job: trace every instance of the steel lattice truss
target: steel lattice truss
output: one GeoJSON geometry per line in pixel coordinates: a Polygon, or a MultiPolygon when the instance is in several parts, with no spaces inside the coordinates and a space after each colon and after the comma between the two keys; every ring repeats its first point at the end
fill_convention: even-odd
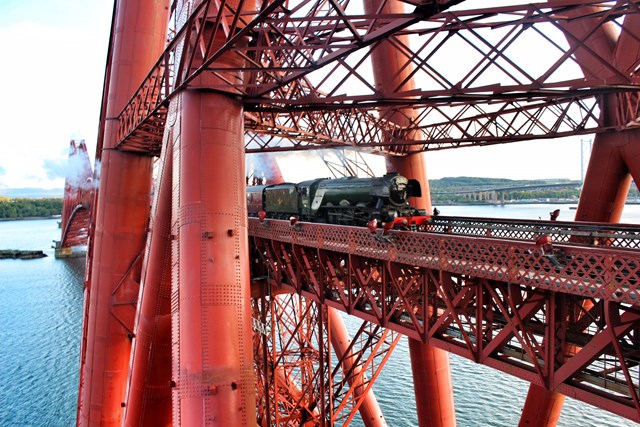
{"type": "Polygon", "coordinates": [[[360,228],[305,225],[291,227],[287,222],[250,220],[250,234],[253,238],[254,255],[267,270],[265,274],[273,286],[348,313],[483,364],[491,366],[535,384],[557,391],[640,422],[638,353],[640,349],[638,295],[636,288],[640,277],[636,251],[630,251],[628,259],[620,264],[621,249],[605,249],[599,256],[589,248],[563,247],[566,259],[578,264],[571,267],[550,262],[533,244],[456,236],[444,237],[428,233],[396,233],[392,238],[379,239],[360,228]],[[592,281],[599,275],[606,279],[599,288],[592,281]],[[629,287],[620,285],[628,273],[629,287]]]}
{"type": "MultiPolygon", "coordinates": [[[[281,294],[253,298],[254,348],[257,398],[258,422],[265,423],[269,418],[269,425],[280,426],[323,425],[348,425],[355,415],[362,402],[362,395],[371,389],[375,380],[400,338],[400,334],[384,329],[379,325],[363,322],[345,353],[341,356],[332,350],[327,307],[295,294],[281,294]]],[[[266,281],[260,284],[265,291],[271,285],[266,281]]]]}
{"type": "MultiPolygon", "coordinates": [[[[119,148],[158,154],[164,124],[171,95],[182,88],[193,87],[239,95],[245,101],[246,151],[270,151],[351,145],[401,153],[409,146],[423,150],[597,132],[638,126],[640,104],[637,97],[640,57],[630,58],[623,63],[602,57],[588,46],[604,26],[617,28],[627,38],[640,42],[640,29],[624,24],[625,18],[639,13],[639,1],[558,1],[509,7],[474,9],[449,8],[459,2],[415,2],[402,14],[365,14],[360,1],[264,1],[258,13],[234,9],[227,1],[199,1],[193,11],[174,12],[175,37],[119,117],[119,148]],[[388,93],[374,86],[370,57],[388,43],[396,48],[404,63],[399,69],[408,76],[388,93]],[[608,94],[620,98],[614,124],[603,125],[599,117],[598,98],[608,94]],[[592,29],[585,34],[575,32],[571,25],[583,21],[592,29]],[[396,125],[398,114],[411,118],[406,125],[396,125]],[[577,54],[591,58],[590,64],[577,63],[577,54]]],[[[380,0],[379,9],[398,0],[380,0]]]]}

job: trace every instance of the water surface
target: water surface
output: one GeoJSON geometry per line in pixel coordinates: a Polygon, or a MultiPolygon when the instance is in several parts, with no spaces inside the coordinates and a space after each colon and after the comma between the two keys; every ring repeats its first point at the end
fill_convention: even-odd
{"type": "MultiPolygon", "coordinates": [[[[31,220],[27,221],[0,221],[0,249],[19,249],[44,250],[48,257],[34,260],[0,260],[0,408],[0,426],[71,426],[75,424],[77,398],[82,312],[84,259],[57,260],[53,257],[52,240],[60,238],[56,220],[31,220]]],[[[529,383],[451,354],[451,361],[458,426],[517,426],[529,383]]],[[[376,395],[390,426],[407,427],[417,425],[406,337],[396,349],[375,386],[376,395]]],[[[574,214],[567,205],[509,205],[505,206],[439,206],[442,215],[536,219],[546,219],[549,211],[561,207],[561,220],[571,220],[574,214]]],[[[558,426],[633,426],[637,424],[567,397],[558,426]]],[[[622,222],[640,223],[640,205],[626,207],[622,222]]],[[[362,425],[359,420],[352,425],[362,425]]]]}

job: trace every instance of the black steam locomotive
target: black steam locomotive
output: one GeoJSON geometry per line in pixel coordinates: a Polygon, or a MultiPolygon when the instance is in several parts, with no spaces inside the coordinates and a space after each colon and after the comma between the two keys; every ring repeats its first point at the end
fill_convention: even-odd
{"type": "Polygon", "coordinates": [[[414,208],[408,202],[409,197],[421,197],[420,183],[416,180],[409,179],[396,173],[389,173],[381,177],[367,178],[352,177],[333,179],[315,179],[298,183],[287,183],[247,187],[247,207],[250,216],[260,216],[277,219],[295,219],[300,221],[359,226],[364,226],[374,221],[381,225],[386,223],[389,228],[413,229],[425,223],[428,217],[425,211],[414,208]]]}

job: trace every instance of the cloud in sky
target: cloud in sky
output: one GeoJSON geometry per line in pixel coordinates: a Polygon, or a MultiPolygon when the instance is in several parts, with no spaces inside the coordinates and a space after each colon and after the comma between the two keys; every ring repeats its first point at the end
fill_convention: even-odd
{"type": "Polygon", "coordinates": [[[69,140],[83,134],[90,151],[90,157],[94,157],[112,6],[112,1],[84,2],[77,0],[47,2],[37,0],[29,2],[3,2],[0,6],[0,39],[14,41],[0,44],[0,57],[5,58],[10,66],[0,67],[0,85],[3,101],[0,105],[0,165],[3,169],[2,184],[11,187],[42,186],[46,188],[60,187],[64,180],[60,178],[51,179],[51,167],[57,162],[66,161],[69,140]]]}
{"type": "Polygon", "coordinates": [[[60,159],[44,159],[44,170],[48,178],[53,179],[61,178],[63,179],[66,177],[68,168],[68,162],[64,160],[60,159]]]}

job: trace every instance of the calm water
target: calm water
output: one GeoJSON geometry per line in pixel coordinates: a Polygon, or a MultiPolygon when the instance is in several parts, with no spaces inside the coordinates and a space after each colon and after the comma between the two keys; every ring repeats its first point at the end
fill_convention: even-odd
{"type": "Polygon", "coordinates": [[[49,257],[32,260],[0,260],[0,426],[71,426],[75,424],[82,314],[84,259],[56,260],[53,255],[52,240],[60,238],[56,220],[30,220],[26,221],[0,221],[0,249],[25,249],[44,250],[49,257]]]}
{"type": "MultiPolygon", "coordinates": [[[[30,249],[43,250],[50,256],[34,260],[0,260],[0,426],[71,426],[75,424],[82,314],[84,260],[57,260],[53,257],[52,240],[60,238],[56,220],[0,221],[0,249],[30,249]]],[[[528,387],[527,383],[483,366],[452,355],[451,359],[458,426],[516,426],[528,387]]],[[[390,426],[416,426],[416,419],[407,343],[404,338],[393,354],[376,385],[376,394],[390,426]]],[[[567,205],[515,205],[503,207],[439,206],[442,215],[546,219],[550,210],[562,208],[560,219],[568,220],[574,217],[567,205]]],[[[633,426],[637,424],[567,397],[559,426],[633,426]]],[[[640,206],[627,206],[622,222],[640,223],[640,206]]]]}

